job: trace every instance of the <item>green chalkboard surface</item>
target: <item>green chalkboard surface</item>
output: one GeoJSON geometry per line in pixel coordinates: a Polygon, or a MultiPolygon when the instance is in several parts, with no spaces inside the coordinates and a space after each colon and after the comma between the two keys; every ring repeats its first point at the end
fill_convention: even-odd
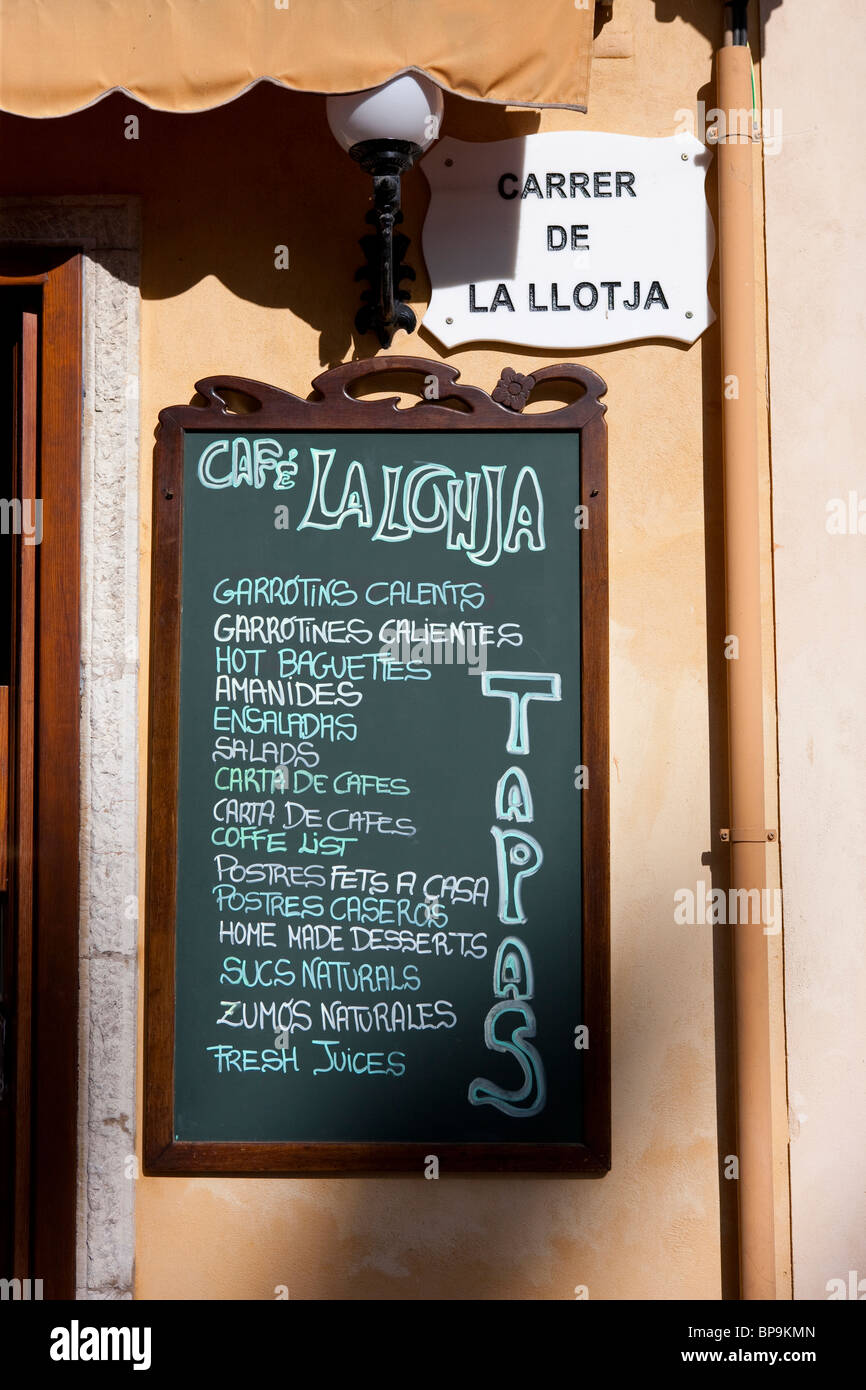
{"type": "Polygon", "coordinates": [[[604,1172],[607,1160],[606,835],[606,656],[589,654],[607,641],[598,618],[606,590],[599,436],[601,409],[587,380],[578,402],[540,415],[523,415],[468,387],[474,414],[432,403],[397,412],[392,402],[355,400],[345,393],[346,375],[371,364],[353,364],[312,403],[246,382],[255,410],[232,414],[214,384],[208,406],[164,411],[157,471],[150,789],[148,1158],[153,1171],[366,1171],[418,1167],[422,1153],[459,1168],[552,1167],[604,1172]]]}

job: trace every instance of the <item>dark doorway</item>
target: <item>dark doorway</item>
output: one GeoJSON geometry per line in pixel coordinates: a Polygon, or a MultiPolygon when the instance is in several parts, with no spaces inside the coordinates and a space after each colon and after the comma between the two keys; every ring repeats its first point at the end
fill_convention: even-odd
{"type": "Polygon", "coordinates": [[[78,754],[81,330],[80,257],[69,250],[0,252],[0,749],[0,1278],[3,1297],[74,1298],[77,1116],[78,870],[79,788],[78,754]]]}

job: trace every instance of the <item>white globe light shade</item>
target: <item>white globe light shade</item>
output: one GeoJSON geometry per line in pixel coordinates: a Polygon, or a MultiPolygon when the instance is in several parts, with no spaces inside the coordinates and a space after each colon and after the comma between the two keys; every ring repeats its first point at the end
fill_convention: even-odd
{"type": "Polygon", "coordinates": [[[379,87],[351,93],[329,96],[327,100],[327,117],[332,132],[339,143],[348,151],[355,145],[368,140],[395,140],[411,142],[425,149],[436,139],[439,133],[444,103],[442,91],[427,77],[405,72],[379,87]]]}

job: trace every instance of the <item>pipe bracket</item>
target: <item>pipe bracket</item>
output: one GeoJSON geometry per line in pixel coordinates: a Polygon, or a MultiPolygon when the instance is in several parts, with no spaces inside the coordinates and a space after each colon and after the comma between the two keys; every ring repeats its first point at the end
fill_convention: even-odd
{"type": "Polygon", "coordinates": [[[778,838],[776,830],[749,828],[735,829],[722,828],[720,832],[720,840],[725,843],[737,843],[746,842],[753,843],[776,842],[778,838]]]}

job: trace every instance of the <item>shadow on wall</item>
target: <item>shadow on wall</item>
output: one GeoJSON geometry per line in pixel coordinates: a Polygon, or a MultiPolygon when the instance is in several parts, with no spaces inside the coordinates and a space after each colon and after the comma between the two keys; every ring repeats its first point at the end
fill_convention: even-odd
{"type": "MultiPolygon", "coordinates": [[[[716,14],[705,6],[696,5],[693,0],[654,0],[656,21],[664,24],[671,23],[678,19],[690,24],[707,38],[715,49],[722,43],[725,7],[723,0],[719,0],[716,14]]],[[[756,57],[763,57],[767,50],[768,22],[773,11],[782,5],[783,0],[752,0],[748,7],[749,32],[752,43],[757,39],[755,50],[756,57]]]]}
{"type": "MultiPolygon", "coordinates": [[[[49,194],[137,194],[143,198],[142,298],[153,301],[177,296],[212,275],[240,298],[257,305],[286,309],[319,331],[319,363],[332,366],[350,356],[365,358],[379,351],[374,335],[357,336],[352,325],[363,285],[353,278],[364,260],[357,240],[370,230],[363,219],[371,204],[372,182],[336,143],[327,125],[323,96],[291,92],[263,82],[235,101],[206,112],[177,114],[154,111],[121,94],[113,94],[80,113],[59,119],[33,120],[0,114],[0,189],[4,195],[49,194]],[[289,269],[277,266],[280,247],[288,248],[289,269]]],[[[446,118],[448,133],[462,139],[493,140],[535,132],[540,114],[449,97],[446,118]]],[[[411,240],[408,259],[417,274],[412,298],[430,298],[419,238],[429,197],[425,177],[415,168],[404,178],[404,230],[411,240]]]]}

